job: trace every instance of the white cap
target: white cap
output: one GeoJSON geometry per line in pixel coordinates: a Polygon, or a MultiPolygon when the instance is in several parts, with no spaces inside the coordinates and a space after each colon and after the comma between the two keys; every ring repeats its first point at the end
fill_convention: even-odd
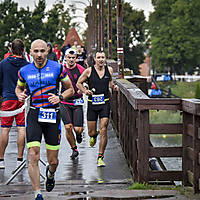
{"type": "Polygon", "coordinates": [[[75,49],[71,48],[70,48],[66,50],[65,55],[72,54],[78,55],[77,54],[77,53],[75,49]]]}

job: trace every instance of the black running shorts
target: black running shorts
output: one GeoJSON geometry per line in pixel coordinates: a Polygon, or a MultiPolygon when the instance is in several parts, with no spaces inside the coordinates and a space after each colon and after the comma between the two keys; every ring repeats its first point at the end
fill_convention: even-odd
{"type": "Polygon", "coordinates": [[[97,121],[99,115],[100,120],[102,118],[109,118],[110,114],[110,102],[108,101],[105,102],[105,104],[97,105],[92,105],[92,102],[88,101],[87,117],[87,121],[97,121]]]}
{"type": "Polygon", "coordinates": [[[42,137],[42,132],[44,135],[44,136],[46,144],[46,148],[52,150],[58,150],[59,148],[61,136],[61,126],[60,111],[56,112],[56,123],[38,122],[38,117],[39,109],[34,109],[30,108],[30,109],[27,116],[27,125],[26,130],[27,146],[28,148],[36,146],[40,147],[40,145],[42,137]]]}
{"type": "Polygon", "coordinates": [[[75,127],[83,127],[83,107],[81,106],[77,106],[65,104],[61,103],[60,105],[60,109],[61,117],[63,121],[64,125],[71,124],[75,127]]]}

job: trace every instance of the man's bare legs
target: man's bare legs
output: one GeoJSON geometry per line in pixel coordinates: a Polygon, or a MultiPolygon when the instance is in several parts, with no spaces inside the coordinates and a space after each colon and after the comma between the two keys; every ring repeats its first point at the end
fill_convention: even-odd
{"type": "MultiPolygon", "coordinates": [[[[100,167],[105,166],[105,164],[102,159],[103,159],[105,150],[106,149],[107,141],[107,130],[109,119],[110,118],[101,118],[100,121],[100,140],[99,147],[98,162],[98,166],[100,167]]],[[[88,121],[88,133],[91,138],[90,139],[90,146],[94,147],[93,146],[95,145],[97,136],[96,130],[97,126],[97,122],[95,121],[88,121]]]]}
{"type": "Polygon", "coordinates": [[[29,147],[28,155],[29,153],[28,160],[29,158],[28,170],[31,181],[32,187],[34,191],[40,190],[40,172],[38,164],[40,157],[40,147],[31,147],[30,149],[29,147]]]}
{"type": "Polygon", "coordinates": [[[11,128],[6,128],[2,127],[1,129],[0,142],[0,159],[4,159],[4,156],[6,148],[8,144],[9,133],[11,128]]]}
{"type": "Polygon", "coordinates": [[[107,142],[107,130],[109,119],[107,118],[101,118],[100,121],[100,137],[99,150],[99,154],[105,155],[104,154],[106,148],[107,142]]]}
{"type": "Polygon", "coordinates": [[[24,127],[17,127],[18,131],[17,143],[18,149],[18,158],[23,158],[23,154],[25,146],[25,140],[26,128],[24,127]]]}
{"type": "Polygon", "coordinates": [[[73,125],[71,124],[66,124],[65,127],[66,133],[66,137],[71,147],[72,151],[71,159],[75,159],[79,154],[76,143],[75,137],[73,133],[73,128],[76,134],[81,134],[83,131],[83,127],[73,127],[73,125]]]}

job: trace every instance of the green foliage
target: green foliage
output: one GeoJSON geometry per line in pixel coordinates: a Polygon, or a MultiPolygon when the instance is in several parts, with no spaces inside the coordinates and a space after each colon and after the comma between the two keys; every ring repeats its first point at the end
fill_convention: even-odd
{"type": "Polygon", "coordinates": [[[181,195],[185,195],[189,196],[189,195],[191,196],[193,191],[188,187],[183,187],[179,185],[177,186],[170,186],[166,185],[162,186],[157,184],[153,184],[141,183],[136,182],[128,188],[131,190],[174,190],[178,191],[181,195]]]}
{"type": "Polygon", "coordinates": [[[163,89],[167,90],[168,85],[171,89],[171,92],[175,95],[181,98],[187,98],[185,99],[195,98],[195,90],[197,82],[177,82],[175,83],[171,82],[171,84],[163,82],[160,82],[158,83],[160,88],[163,89]]]}
{"type": "Polygon", "coordinates": [[[195,98],[195,90],[196,82],[178,82],[175,84],[170,85],[172,93],[182,98],[195,98]]]}
{"type": "Polygon", "coordinates": [[[154,6],[155,11],[150,15],[149,22],[149,28],[151,36],[151,42],[152,46],[151,50],[152,62],[153,67],[162,70],[166,67],[171,67],[171,70],[177,73],[181,74],[186,71],[190,71],[188,70],[199,65],[200,49],[199,51],[200,39],[199,33],[200,29],[200,21],[199,23],[200,13],[199,11],[200,7],[200,0],[154,0],[152,2],[154,6]]]}
{"type": "Polygon", "coordinates": [[[162,110],[158,111],[154,110],[150,110],[150,123],[161,123],[159,124],[166,123],[181,123],[182,121],[182,117],[180,112],[178,111],[175,112],[167,110],[162,110]]]}
{"type": "Polygon", "coordinates": [[[0,2],[0,44],[2,44],[2,48],[0,50],[0,57],[1,59],[7,50],[3,48],[5,41],[12,42],[15,38],[19,38],[23,40],[26,46],[27,50],[29,50],[32,41],[36,39],[40,38],[46,41],[50,41],[54,43],[58,43],[61,46],[70,28],[71,18],[69,14],[69,8],[64,7],[65,0],[61,0],[57,1],[50,10],[46,12],[46,0],[39,0],[32,12],[29,7],[25,8],[18,8],[18,3],[15,3],[14,0],[5,0],[0,2]]]}
{"type": "Polygon", "coordinates": [[[196,84],[195,93],[195,97],[196,99],[200,99],[200,86],[198,81],[196,84]]]}
{"type": "MultiPolygon", "coordinates": [[[[145,32],[146,24],[145,18],[143,10],[139,10],[133,9],[133,7],[128,3],[124,1],[122,1],[122,5],[123,9],[122,8],[123,16],[123,36],[124,58],[124,65],[129,68],[133,70],[136,74],[137,72],[138,74],[139,64],[143,63],[144,59],[145,42],[146,38],[145,32]]],[[[112,9],[111,13],[112,13],[111,19],[112,17],[112,58],[116,60],[117,60],[117,19],[116,8],[117,2],[116,0],[112,0],[111,5],[112,9]]],[[[108,11],[107,6],[108,8],[107,2],[105,2],[104,7],[104,19],[105,26],[104,24],[105,42],[105,51],[107,52],[108,43],[107,38],[107,25],[108,11]]],[[[86,22],[88,22],[89,21],[88,16],[88,11],[89,9],[87,7],[86,12],[86,22]]]]}
{"type": "Polygon", "coordinates": [[[156,184],[150,184],[143,182],[145,183],[140,183],[136,182],[132,184],[129,188],[131,190],[156,190],[161,188],[156,184]]]}

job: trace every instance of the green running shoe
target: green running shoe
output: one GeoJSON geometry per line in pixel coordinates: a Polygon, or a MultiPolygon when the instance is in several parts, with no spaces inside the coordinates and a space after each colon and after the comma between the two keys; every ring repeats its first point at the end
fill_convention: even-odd
{"type": "Polygon", "coordinates": [[[100,157],[99,159],[98,157],[97,166],[100,167],[105,167],[106,166],[104,162],[102,157],[100,157]]]}
{"type": "Polygon", "coordinates": [[[96,130],[96,135],[91,137],[90,136],[90,140],[89,143],[92,148],[96,143],[97,137],[100,131],[98,130],[96,130]]]}
{"type": "Polygon", "coordinates": [[[95,147],[94,146],[96,143],[97,137],[90,137],[90,139],[89,143],[91,147],[95,147]]]}

